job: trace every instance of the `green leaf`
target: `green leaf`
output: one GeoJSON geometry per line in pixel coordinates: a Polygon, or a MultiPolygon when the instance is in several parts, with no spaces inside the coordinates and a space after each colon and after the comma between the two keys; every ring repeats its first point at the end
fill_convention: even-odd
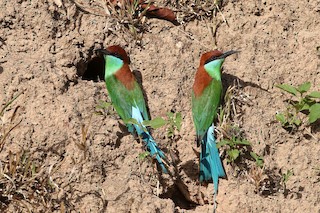
{"type": "Polygon", "coordinates": [[[173,119],[174,113],[170,112],[167,112],[167,117],[171,119],[173,119]]]}
{"type": "Polygon", "coordinates": [[[316,91],[312,91],[308,96],[307,94],[308,97],[315,98],[320,98],[320,92],[316,91]]]}
{"type": "Polygon", "coordinates": [[[294,119],[293,117],[293,122],[296,126],[300,126],[301,124],[301,120],[295,117],[294,119]]]}
{"type": "Polygon", "coordinates": [[[128,119],[125,119],[124,122],[126,124],[131,124],[140,125],[138,121],[136,119],[132,118],[128,119]]]}
{"type": "Polygon", "coordinates": [[[172,126],[169,126],[167,130],[167,136],[170,138],[174,136],[174,130],[172,126]]]}
{"type": "Polygon", "coordinates": [[[249,141],[244,139],[240,140],[242,139],[239,139],[235,141],[235,144],[240,145],[249,145],[247,146],[251,145],[249,141]]]}
{"type": "Polygon", "coordinates": [[[111,103],[104,101],[100,100],[97,106],[95,107],[98,109],[105,109],[112,105],[111,103]]]}
{"type": "Polygon", "coordinates": [[[144,160],[150,153],[147,151],[144,152],[139,154],[139,158],[140,160],[144,160]]]}
{"type": "Polygon", "coordinates": [[[283,125],[288,122],[287,121],[285,118],[285,117],[283,113],[277,113],[275,116],[278,121],[283,125]]]}
{"type": "Polygon", "coordinates": [[[301,107],[299,111],[309,110],[309,109],[311,105],[310,104],[306,102],[307,103],[304,103],[301,107]]]}
{"type": "Polygon", "coordinates": [[[313,123],[320,118],[320,103],[315,103],[317,104],[312,105],[309,110],[309,112],[310,112],[308,116],[309,118],[309,122],[312,123],[313,123]]]}
{"type": "Polygon", "coordinates": [[[263,167],[264,160],[263,157],[262,157],[258,155],[254,152],[250,152],[250,154],[255,160],[258,167],[263,167]]]}
{"type": "Polygon", "coordinates": [[[298,86],[297,90],[302,94],[306,92],[310,89],[311,85],[311,83],[310,82],[306,82],[298,86]]]}
{"type": "Polygon", "coordinates": [[[225,145],[227,145],[231,142],[228,140],[223,139],[215,145],[217,146],[215,147],[219,148],[225,145]]]}
{"type": "Polygon", "coordinates": [[[180,131],[182,124],[182,116],[180,112],[179,111],[176,115],[175,123],[178,131],[180,131]]]}
{"type": "Polygon", "coordinates": [[[165,125],[166,123],[167,125],[167,121],[160,117],[157,117],[151,120],[146,120],[142,122],[143,125],[152,127],[152,128],[156,129],[161,127],[165,125]]]}
{"type": "Polygon", "coordinates": [[[282,180],[285,184],[289,179],[289,176],[290,178],[293,174],[293,171],[289,170],[287,170],[286,174],[283,174],[282,176],[282,180]]]}
{"type": "Polygon", "coordinates": [[[282,84],[278,85],[274,85],[277,87],[287,92],[296,96],[297,95],[297,91],[296,88],[290,85],[286,84],[282,84]]]}
{"type": "Polygon", "coordinates": [[[14,101],[22,94],[22,92],[18,94],[14,97],[8,102],[4,105],[0,112],[0,116],[2,116],[6,108],[14,101]]]}
{"type": "Polygon", "coordinates": [[[230,149],[232,150],[228,150],[227,153],[233,162],[235,160],[239,157],[240,151],[237,149],[230,149]]]}
{"type": "Polygon", "coordinates": [[[104,114],[103,113],[99,111],[96,111],[93,113],[100,116],[104,114]]]}

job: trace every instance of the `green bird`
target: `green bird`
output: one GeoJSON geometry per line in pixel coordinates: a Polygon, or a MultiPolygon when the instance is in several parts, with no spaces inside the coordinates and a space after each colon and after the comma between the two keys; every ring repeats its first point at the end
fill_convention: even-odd
{"type": "Polygon", "coordinates": [[[157,145],[145,126],[143,124],[143,120],[150,120],[147,112],[146,105],[141,88],[129,67],[130,60],[124,49],[117,45],[108,47],[106,50],[99,50],[104,54],[105,64],[105,81],[108,92],[114,107],[122,120],[126,121],[133,119],[139,124],[126,124],[129,132],[130,132],[134,135],[136,134],[140,136],[144,142],[151,156],[156,158],[164,173],[168,173],[163,161],[167,159],[164,154],[157,145]]]}
{"type": "Polygon", "coordinates": [[[214,127],[213,122],[216,117],[218,108],[220,104],[222,90],[221,73],[221,67],[226,57],[238,52],[233,50],[223,53],[217,50],[213,50],[202,55],[200,60],[200,64],[196,73],[192,91],[192,108],[193,120],[195,125],[197,138],[197,146],[201,144],[200,163],[199,168],[200,172],[199,176],[200,182],[213,180],[214,186],[214,202],[216,206],[216,195],[218,191],[218,181],[219,177],[224,177],[226,176],[216,145],[216,141],[214,135],[214,127]]]}

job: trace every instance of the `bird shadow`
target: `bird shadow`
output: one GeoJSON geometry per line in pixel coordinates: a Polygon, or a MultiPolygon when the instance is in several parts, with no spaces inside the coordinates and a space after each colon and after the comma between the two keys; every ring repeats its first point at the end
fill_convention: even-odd
{"type": "MultiPolygon", "coordinates": [[[[190,197],[190,192],[188,187],[184,182],[181,176],[180,175],[180,166],[177,165],[181,163],[181,161],[179,156],[179,152],[176,148],[175,151],[171,150],[170,155],[172,159],[171,164],[172,167],[173,165],[173,171],[172,169],[173,174],[172,175],[170,171],[170,176],[174,176],[174,184],[170,184],[170,186],[166,185],[165,187],[167,188],[166,192],[160,195],[159,197],[165,199],[170,199],[174,202],[176,206],[178,206],[183,209],[188,210],[194,209],[198,204],[190,197]]],[[[186,162],[188,163],[182,164],[184,165],[182,169],[187,170],[188,170],[188,172],[187,176],[189,176],[192,170],[191,168],[195,166],[196,168],[197,166],[191,161],[186,162]]],[[[161,179],[161,175],[159,178],[161,179]]],[[[190,178],[193,179],[195,178],[190,178]]]]}
{"type": "Polygon", "coordinates": [[[234,85],[236,81],[241,87],[251,87],[256,88],[263,91],[270,93],[267,89],[263,88],[257,84],[250,82],[248,82],[244,81],[236,76],[223,72],[222,75],[222,82],[224,90],[224,94],[229,87],[234,85]]]}
{"type": "Polygon", "coordinates": [[[2,74],[4,70],[2,66],[0,66],[0,74],[2,74]]]}
{"type": "Polygon", "coordinates": [[[320,119],[318,119],[318,120],[311,124],[311,131],[315,133],[316,133],[320,132],[320,119]]]}
{"type": "Polygon", "coordinates": [[[186,210],[190,210],[195,209],[198,204],[191,200],[187,198],[186,194],[189,194],[188,187],[179,179],[174,182],[176,183],[167,188],[166,192],[160,195],[159,197],[163,199],[171,199],[174,203],[175,205],[180,207],[182,209],[186,210]]]}
{"type": "Polygon", "coordinates": [[[133,136],[135,141],[139,143],[141,142],[141,138],[138,136],[136,132],[133,133],[129,132],[127,126],[119,121],[118,120],[118,125],[121,131],[117,131],[116,133],[117,137],[116,141],[115,148],[119,148],[122,142],[122,138],[126,136],[131,135],[133,136]]]}
{"type": "Polygon", "coordinates": [[[119,148],[120,147],[122,138],[126,136],[131,134],[128,130],[126,125],[118,121],[118,125],[121,131],[117,131],[116,133],[117,137],[116,141],[115,148],[119,148]]]}

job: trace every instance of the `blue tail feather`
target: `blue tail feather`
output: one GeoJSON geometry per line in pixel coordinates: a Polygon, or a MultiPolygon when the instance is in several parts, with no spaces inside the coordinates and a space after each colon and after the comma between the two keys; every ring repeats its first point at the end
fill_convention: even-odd
{"type": "Polygon", "coordinates": [[[156,158],[164,173],[168,173],[166,168],[162,160],[166,158],[164,154],[161,150],[157,145],[153,138],[147,130],[147,128],[143,125],[142,124],[143,120],[142,114],[141,113],[138,107],[132,107],[132,118],[136,119],[138,123],[140,123],[141,126],[135,124],[134,127],[137,133],[142,139],[144,142],[146,146],[148,151],[149,151],[151,156],[156,158]]]}
{"type": "Polygon", "coordinates": [[[219,152],[216,146],[216,141],[214,137],[214,128],[212,125],[208,130],[206,134],[201,142],[200,166],[200,182],[205,181],[213,180],[215,194],[217,194],[218,190],[218,181],[219,177],[223,177],[226,176],[219,154],[219,152]]]}

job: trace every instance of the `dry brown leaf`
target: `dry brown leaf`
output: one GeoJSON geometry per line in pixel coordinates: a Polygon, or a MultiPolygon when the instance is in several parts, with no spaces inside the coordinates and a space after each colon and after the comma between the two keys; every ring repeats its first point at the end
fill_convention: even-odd
{"type": "MultiPolygon", "coordinates": [[[[166,20],[171,22],[175,24],[177,24],[176,16],[172,10],[168,8],[161,8],[157,7],[152,4],[144,3],[144,1],[142,0],[139,3],[139,4],[144,11],[146,8],[146,16],[150,17],[151,18],[156,18],[166,20]]],[[[118,3],[122,5],[130,3],[133,4],[134,2],[134,0],[109,0],[110,3],[115,5],[116,4],[118,3]]]]}
{"type": "Polygon", "coordinates": [[[147,12],[146,14],[148,17],[161,19],[169,21],[173,23],[177,22],[176,21],[176,17],[174,13],[171,9],[167,8],[160,8],[153,5],[150,5],[148,9],[148,6],[148,4],[143,3],[141,6],[143,9],[147,8],[147,12]]]}

